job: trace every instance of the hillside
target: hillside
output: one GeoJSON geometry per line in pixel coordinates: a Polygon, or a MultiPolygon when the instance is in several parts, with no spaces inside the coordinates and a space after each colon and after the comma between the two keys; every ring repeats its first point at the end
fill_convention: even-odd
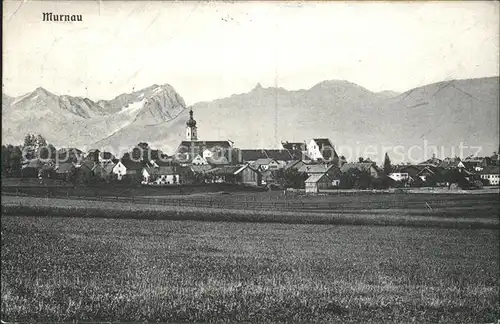
{"type": "MultiPolygon", "coordinates": [[[[417,146],[412,153],[415,158],[421,158],[423,146],[437,145],[439,155],[459,155],[459,145],[481,146],[486,155],[498,149],[499,127],[498,122],[499,108],[499,77],[487,78],[445,81],[409,90],[404,93],[385,91],[375,93],[353,83],[337,80],[323,81],[308,89],[291,91],[281,88],[264,88],[259,84],[249,92],[193,105],[194,116],[198,123],[198,132],[200,140],[217,140],[230,139],[240,148],[277,147],[282,140],[301,141],[316,137],[329,137],[345,156],[354,159],[367,153],[363,151],[371,145],[375,145],[379,156],[401,144],[405,152],[412,146],[417,146]],[[455,147],[455,152],[451,152],[451,147],[455,147]]],[[[171,153],[184,138],[185,124],[188,118],[188,111],[183,100],[170,85],[159,86],[155,85],[142,90],[118,96],[112,100],[93,102],[88,99],[59,97],[39,89],[20,98],[10,98],[11,102],[3,110],[3,143],[22,138],[26,132],[40,132],[56,145],[82,145],[109,149],[115,151],[121,147],[129,147],[143,141],[171,153]],[[54,136],[50,133],[54,130],[58,131],[54,136]]],[[[470,154],[470,150],[464,150],[464,154],[470,154]]]]}

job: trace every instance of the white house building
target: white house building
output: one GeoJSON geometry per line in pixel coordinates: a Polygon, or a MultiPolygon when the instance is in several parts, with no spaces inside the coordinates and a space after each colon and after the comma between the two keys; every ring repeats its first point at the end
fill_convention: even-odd
{"type": "Polygon", "coordinates": [[[320,160],[325,161],[331,161],[335,163],[337,161],[338,163],[338,156],[331,141],[327,138],[317,138],[311,140],[307,146],[307,155],[314,161],[320,160]]]}

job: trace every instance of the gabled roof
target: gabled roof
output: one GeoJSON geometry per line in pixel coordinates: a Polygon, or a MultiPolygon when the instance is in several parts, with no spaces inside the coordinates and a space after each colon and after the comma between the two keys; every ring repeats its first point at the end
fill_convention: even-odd
{"type": "Polygon", "coordinates": [[[352,169],[356,169],[360,171],[368,171],[373,167],[373,163],[367,162],[355,162],[351,163],[345,163],[340,169],[342,173],[347,172],[352,169]]]}
{"type": "Polygon", "coordinates": [[[85,168],[91,170],[93,170],[97,165],[96,163],[90,160],[83,160],[80,164],[80,168],[85,168]]]}
{"type": "Polygon", "coordinates": [[[106,173],[108,174],[111,173],[115,165],[115,163],[111,162],[107,163],[100,163],[95,167],[94,171],[106,173]]]}
{"type": "Polygon", "coordinates": [[[144,164],[140,162],[136,162],[131,160],[125,159],[120,160],[120,162],[124,165],[127,170],[141,170],[144,166],[144,164]]]}
{"type": "Polygon", "coordinates": [[[308,177],[305,181],[305,183],[315,183],[319,181],[324,177],[327,175],[324,173],[322,174],[314,174],[308,177]]]}
{"type": "Polygon", "coordinates": [[[259,173],[259,171],[251,166],[252,165],[246,164],[242,166],[240,164],[240,168],[236,171],[235,172],[234,174],[236,175],[248,168],[249,169],[257,173],[259,173]]]}
{"type": "Polygon", "coordinates": [[[299,169],[303,164],[304,163],[300,160],[292,160],[288,162],[287,163],[284,168],[285,170],[292,169],[299,169]]]}
{"type": "Polygon", "coordinates": [[[209,170],[208,172],[215,175],[234,175],[236,171],[237,171],[242,167],[238,165],[230,165],[228,166],[222,166],[209,170]]]}
{"type": "Polygon", "coordinates": [[[334,167],[334,165],[330,164],[331,165],[321,164],[310,164],[312,165],[305,164],[298,169],[299,172],[306,173],[309,175],[316,174],[323,174],[325,173],[334,167]]]}

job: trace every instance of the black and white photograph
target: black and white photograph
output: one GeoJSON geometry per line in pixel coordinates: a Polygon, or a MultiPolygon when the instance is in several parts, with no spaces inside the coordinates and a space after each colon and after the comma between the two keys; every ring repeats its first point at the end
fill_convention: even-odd
{"type": "Polygon", "coordinates": [[[6,0],[2,2],[1,305],[0,323],[500,323],[500,100],[500,1],[246,1],[6,0]]]}

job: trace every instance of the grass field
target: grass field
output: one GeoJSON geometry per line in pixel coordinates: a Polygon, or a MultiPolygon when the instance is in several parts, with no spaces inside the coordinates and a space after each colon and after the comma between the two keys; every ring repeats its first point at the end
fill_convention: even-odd
{"type": "Polygon", "coordinates": [[[317,225],[257,223],[176,221],[57,217],[1,216],[2,260],[1,275],[2,321],[94,321],[101,320],[180,322],[283,322],[396,323],[407,322],[488,323],[499,319],[499,230],[317,225]]]}
{"type": "Polygon", "coordinates": [[[471,228],[500,229],[498,216],[499,206],[492,198],[476,196],[474,200],[447,200],[435,201],[427,200],[435,207],[431,210],[425,206],[426,200],[412,201],[419,204],[415,207],[408,201],[403,204],[407,207],[390,208],[391,204],[375,207],[371,205],[372,196],[350,197],[349,207],[339,199],[328,211],[323,208],[318,209],[319,203],[313,200],[308,203],[312,210],[283,210],[272,208],[273,204],[267,205],[267,209],[257,210],[244,205],[240,202],[233,202],[233,208],[224,208],[229,202],[225,201],[218,208],[210,207],[200,207],[196,202],[187,200],[174,201],[167,201],[167,204],[143,203],[133,203],[126,201],[95,201],[83,199],[69,199],[2,196],[2,215],[52,216],[95,218],[126,218],[160,220],[189,220],[275,223],[310,224],[359,225],[374,225],[385,226],[390,225],[422,227],[471,228]]]}

